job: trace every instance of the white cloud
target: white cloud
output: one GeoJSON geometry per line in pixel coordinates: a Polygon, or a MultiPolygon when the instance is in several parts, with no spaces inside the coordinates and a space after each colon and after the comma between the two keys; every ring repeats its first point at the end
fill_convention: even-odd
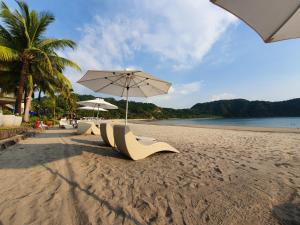
{"type": "MultiPolygon", "coordinates": [[[[78,63],[81,67],[83,71],[94,69],[124,69],[123,64],[124,58],[129,58],[133,56],[135,51],[137,51],[140,47],[139,41],[140,35],[143,31],[145,26],[144,22],[140,20],[136,20],[132,21],[125,18],[117,18],[113,21],[96,16],[93,24],[88,24],[78,30],[82,33],[82,37],[77,44],[77,47],[75,51],[69,51],[63,54],[78,63]]],[[[69,77],[73,82],[79,80],[82,74],[76,73],[69,77]]],[[[66,74],[70,73],[68,70],[66,74]]]]}
{"type": "Polygon", "coordinates": [[[123,67],[126,59],[135,57],[136,53],[141,52],[156,55],[162,61],[167,61],[172,63],[174,69],[185,69],[201,62],[201,61],[228,26],[235,21],[234,17],[213,5],[207,0],[165,0],[155,1],[145,0],[139,1],[131,2],[130,8],[136,12],[135,15],[123,13],[118,13],[110,18],[104,18],[98,15],[94,19],[91,23],[85,25],[79,29],[82,35],[75,52],[68,52],[67,55],[81,64],[84,69],[97,69],[123,67]]]}
{"type": "MultiPolygon", "coordinates": [[[[216,41],[220,38],[222,34],[236,19],[232,16],[217,7],[213,5],[207,0],[165,0],[155,1],[146,0],[142,1],[131,1],[127,11],[121,12],[117,12],[108,17],[104,17],[98,15],[93,18],[92,22],[79,28],[81,35],[77,43],[78,47],[75,51],[64,52],[65,56],[75,61],[80,65],[84,72],[89,69],[117,69],[126,68],[131,66],[126,65],[128,61],[135,64],[140,54],[148,56],[155,60],[153,67],[159,68],[167,66],[175,70],[189,69],[201,62],[203,58],[210,50],[216,41]]],[[[158,104],[170,107],[190,107],[194,102],[199,101],[191,94],[199,91],[201,82],[196,82],[183,85],[175,85],[174,89],[170,96],[159,98],[154,101],[158,104]]],[[[66,73],[74,84],[83,74],[68,70],[66,73]]],[[[74,88],[77,93],[92,93],[85,88],[75,83],[74,88]]],[[[133,67],[139,68],[140,64],[133,67]]]]}
{"type": "Polygon", "coordinates": [[[202,82],[190,82],[192,83],[180,84],[176,84],[172,86],[168,94],[167,95],[152,97],[147,100],[147,102],[151,102],[158,105],[159,106],[163,107],[180,108],[188,108],[195,104],[198,101],[200,101],[200,93],[202,85],[202,82]]]}
{"type": "Polygon", "coordinates": [[[236,96],[230,93],[223,93],[221,94],[213,95],[210,97],[210,101],[214,101],[223,100],[232,99],[236,98],[236,96]]]}
{"type": "Polygon", "coordinates": [[[203,58],[209,51],[213,45],[230,24],[234,22],[235,18],[216,7],[206,0],[184,0],[167,0],[155,1],[147,0],[146,9],[159,19],[151,23],[152,27],[152,32],[149,32],[144,35],[143,43],[147,50],[156,53],[163,58],[173,61],[173,69],[185,69],[201,62],[203,58]]]}

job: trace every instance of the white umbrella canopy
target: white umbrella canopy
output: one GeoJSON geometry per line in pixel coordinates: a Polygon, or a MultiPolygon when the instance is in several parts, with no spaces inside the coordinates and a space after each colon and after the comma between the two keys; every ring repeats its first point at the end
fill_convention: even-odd
{"type": "Polygon", "coordinates": [[[105,101],[104,99],[97,98],[92,100],[81,101],[77,102],[77,104],[85,106],[89,106],[95,108],[112,109],[118,109],[118,107],[110,103],[105,101]]]}
{"type": "Polygon", "coordinates": [[[230,12],[241,19],[256,31],[266,43],[274,42],[289,39],[300,38],[300,0],[211,0],[211,2],[230,12]]]}
{"type": "Polygon", "coordinates": [[[77,82],[83,85],[94,91],[108,94],[116,96],[125,97],[127,96],[127,87],[128,89],[128,97],[149,97],[163,94],[167,94],[171,84],[165,81],[159,79],[149,74],[142,71],[96,71],[90,70],[77,82]]]}
{"type": "Polygon", "coordinates": [[[78,109],[82,110],[86,110],[101,111],[108,111],[105,109],[101,108],[97,108],[89,106],[82,106],[84,107],[79,107],[78,109]]]}
{"type": "Polygon", "coordinates": [[[126,70],[104,71],[100,71],[90,70],[77,82],[84,86],[96,92],[98,92],[122,97],[126,97],[126,109],[125,124],[127,124],[128,106],[128,97],[148,97],[160,95],[167,94],[171,86],[171,83],[161,80],[145,72],[138,70],[126,70]]]}

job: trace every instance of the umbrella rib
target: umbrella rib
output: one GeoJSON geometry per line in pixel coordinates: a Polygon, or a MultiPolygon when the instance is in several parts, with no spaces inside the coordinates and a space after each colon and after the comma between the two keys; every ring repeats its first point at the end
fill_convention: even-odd
{"type": "Polygon", "coordinates": [[[148,85],[150,86],[158,91],[164,93],[162,94],[167,94],[169,92],[165,92],[165,91],[158,88],[150,84],[148,85]]]}
{"type": "MultiPolygon", "coordinates": [[[[147,86],[148,85],[158,90],[164,92],[162,93],[166,93],[164,91],[154,86],[150,83],[146,83],[148,84],[143,84],[139,87],[147,86]]],[[[171,84],[167,82],[165,82],[161,81],[163,82],[161,83],[171,84]]],[[[139,79],[140,79],[140,78],[139,77],[139,79]]],[[[141,83],[142,83],[142,82],[141,81],[141,83]]]]}
{"type": "MultiPolygon", "coordinates": [[[[121,77],[117,79],[118,80],[113,81],[110,83],[104,86],[99,89],[98,89],[94,92],[98,92],[102,90],[110,85],[115,85],[114,83],[118,81],[124,77],[121,77]]],[[[117,85],[118,87],[119,85],[120,84],[117,85]]]]}
{"type": "MultiPolygon", "coordinates": [[[[138,86],[137,87],[141,92],[144,96],[145,97],[147,98],[147,96],[143,90],[138,86]]],[[[139,84],[135,82],[133,78],[132,80],[135,84],[135,85],[139,84]]],[[[133,84],[132,88],[134,86],[133,84]]]]}
{"type": "Polygon", "coordinates": [[[122,86],[123,88],[121,95],[122,98],[124,93],[124,92],[127,81],[128,78],[126,78],[125,85],[122,86]]]}
{"type": "Polygon", "coordinates": [[[297,12],[300,8],[300,3],[298,6],[290,16],[276,29],[266,40],[267,43],[272,42],[272,40],[275,38],[273,38],[283,27],[297,12]]]}
{"type": "Polygon", "coordinates": [[[127,89],[128,86],[128,88],[127,92],[128,91],[129,91],[131,79],[132,80],[134,79],[126,77],[125,85],[123,86],[123,90],[121,96],[122,97],[124,93],[125,87],[127,89]],[[127,81],[128,83],[128,85],[127,85],[127,81]],[[129,80],[129,83],[128,81],[129,80]]]}
{"type": "Polygon", "coordinates": [[[116,77],[120,75],[112,75],[114,76],[109,76],[96,78],[90,79],[89,80],[85,80],[81,81],[81,78],[78,82],[77,80],[77,83],[82,83],[83,82],[97,80],[102,79],[106,79],[112,77],[116,77]]]}
{"type": "MultiPolygon", "coordinates": [[[[151,78],[148,77],[149,80],[152,80],[164,83],[166,83],[170,84],[170,83],[159,79],[151,78]]],[[[143,76],[135,74],[135,76],[139,77],[140,78],[146,78],[143,76]]]]}
{"type": "MultiPolygon", "coordinates": [[[[138,82],[136,83],[135,81],[134,84],[129,88],[134,87],[140,87],[138,85],[142,83],[147,80],[149,79],[147,78],[143,79],[145,80],[141,80],[138,82]]],[[[132,80],[134,80],[133,78],[132,80]]]]}
{"type": "MultiPolygon", "coordinates": [[[[112,84],[120,87],[123,87],[123,85],[118,83],[114,83],[112,84]]],[[[106,79],[112,82],[116,82],[115,81],[117,82],[119,80],[112,81],[114,80],[106,79]]]]}
{"type": "MultiPolygon", "coordinates": [[[[150,86],[155,89],[164,94],[166,94],[168,93],[154,86],[150,83],[146,84],[144,84],[139,87],[146,86],[150,86]]],[[[165,83],[169,83],[168,84],[170,83],[166,82],[161,81],[161,82],[165,83]]],[[[139,80],[141,77],[138,77],[139,80]]]]}

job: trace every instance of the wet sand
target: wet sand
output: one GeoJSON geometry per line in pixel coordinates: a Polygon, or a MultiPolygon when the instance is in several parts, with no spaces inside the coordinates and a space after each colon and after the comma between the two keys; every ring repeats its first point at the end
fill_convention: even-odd
{"type": "Polygon", "coordinates": [[[291,132],[232,130],[175,126],[165,126],[133,124],[131,126],[135,134],[143,136],[150,136],[169,143],[178,149],[181,153],[160,153],[140,161],[132,161],[107,147],[102,145],[98,136],[78,136],[71,130],[50,130],[35,137],[24,140],[0,153],[0,225],[27,224],[145,224],[237,224],[253,225],[260,224],[300,224],[300,134],[291,132]]]}

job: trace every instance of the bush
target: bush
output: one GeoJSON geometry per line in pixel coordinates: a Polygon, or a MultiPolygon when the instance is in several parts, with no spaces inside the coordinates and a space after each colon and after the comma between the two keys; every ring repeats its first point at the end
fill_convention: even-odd
{"type": "Polygon", "coordinates": [[[43,119],[37,116],[31,116],[29,120],[30,127],[31,126],[35,126],[36,121],[38,120],[42,120],[43,119]]]}

